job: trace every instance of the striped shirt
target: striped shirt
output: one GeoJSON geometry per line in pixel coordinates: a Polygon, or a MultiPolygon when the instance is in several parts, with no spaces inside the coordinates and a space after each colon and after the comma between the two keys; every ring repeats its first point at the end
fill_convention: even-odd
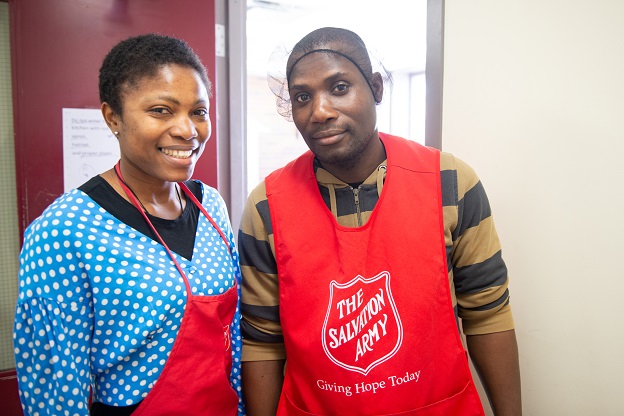
{"type": "MultiPolygon", "coordinates": [[[[483,186],[473,169],[449,153],[440,152],[441,182],[445,240],[447,256],[449,283],[458,324],[467,336],[505,331],[514,328],[509,299],[507,269],[501,255],[501,247],[494,225],[488,200],[483,186]]],[[[242,305],[243,361],[277,360],[286,358],[284,348],[279,315],[279,287],[271,220],[265,186],[263,181],[251,192],[244,210],[239,233],[240,260],[243,278],[242,289],[242,305]]],[[[340,225],[348,227],[358,227],[367,222],[381,194],[386,174],[385,160],[362,184],[354,188],[336,178],[315,162],[315,173],[322,197],[340,225]]]]}

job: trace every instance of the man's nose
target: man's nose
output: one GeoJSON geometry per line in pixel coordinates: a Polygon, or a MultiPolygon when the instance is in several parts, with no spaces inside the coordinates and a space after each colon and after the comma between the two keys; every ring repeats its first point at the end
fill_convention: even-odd
{"type": "Polygon", "coordinates": [[[312,106],[312,121],[317,122],[323,123],[328,120],[333,119],[337,117],[337,112],[334,107],[331,99],[324,94],[321,94],[313,99],[312,106]]]}

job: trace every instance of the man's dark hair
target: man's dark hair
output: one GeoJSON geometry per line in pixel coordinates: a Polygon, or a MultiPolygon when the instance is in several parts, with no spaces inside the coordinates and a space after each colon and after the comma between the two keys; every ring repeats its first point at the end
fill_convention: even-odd
{"type": "Polygon", "coordinates": [[[121,96],[123,88],[135,86],[140,79],[154,76],[162,66],[173,64],[193,69],[198,73],[210,96],[211,94],[211,83],[208,77],[206,69],[199,58],[188,44],[182,40],[172,37],[151,33],[128,38],[115,45],[105,57],[99,72],[99,94],[101,102],[107,102],[115,113],[122,115],[122,103],[121,96]]]}
{"type": "Polygon", "coordinates": [[[331,53],[337,53],[348,59],[357,67],[368,82],[370,82],[372,75],[372,67],[370,58],[367,47],[359,35],[347,29],[331,27],[324,27],[311,32],[301,39],[294,47],[288,59],[286,72],[288,80],[293,68],[299,60],[308,54],[315,51],[331,53]]]}

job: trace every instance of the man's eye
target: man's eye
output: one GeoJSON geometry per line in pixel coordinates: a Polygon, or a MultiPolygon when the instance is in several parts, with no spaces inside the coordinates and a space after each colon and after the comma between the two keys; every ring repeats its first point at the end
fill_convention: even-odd
{"type": "Polygon", "coordinates": [[[159,114],[165,114],[169,113],[168,109],[166,108],[160,107],[156,107],[158,108],[153,108],[149,111],[151,112],[159,114]]]}
{"type": "Polygon", "coordinates": [[[308,94],[300,94],[296,96],[296,101],[302,103],[310,99],[308,94]]]}
{"type": "Polygon", "coordinates": [[[338,92],[346,92],[348,89],[348,85],[344,84],[340,84],[336,86],[335,89],[338,92]]]}
{"type": "Polygon", "coordinates": [[[208,115],[208,111],[205,109],[199,109],[195,111],[194,114],[195,115],[203,117],[206,117],[208,115]]]}

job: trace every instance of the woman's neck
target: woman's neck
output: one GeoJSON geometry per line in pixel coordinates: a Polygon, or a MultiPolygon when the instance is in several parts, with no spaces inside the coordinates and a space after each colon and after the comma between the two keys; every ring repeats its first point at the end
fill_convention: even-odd
{"type": "Polygon", "coordinates": [[[130,193],[134,195],[139,204],[141,209],[153,216],[165,219],[175,219],[179,217],[184,210],[186,200],[183,192],[175,182],[164,182],[160,185],[148,183],[130,175],[124,175],[118,176],[113,168],[101,175],[122,197],[132,203],[132,198],[126,191],[122,185],[123,180],[130,193]]]}

